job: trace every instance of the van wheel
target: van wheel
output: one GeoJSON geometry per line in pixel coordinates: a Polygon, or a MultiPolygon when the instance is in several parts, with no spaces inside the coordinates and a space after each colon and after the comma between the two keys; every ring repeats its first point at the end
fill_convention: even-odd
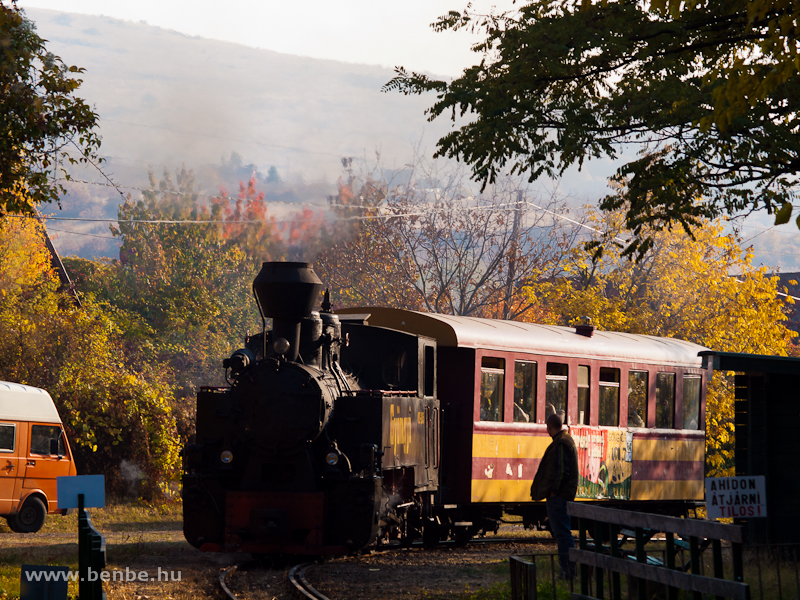
{"type": "Polygon", "coordinates": [[[27,499],[15,516],[11,517],[15,520],[13,530],[22,533],[31,533],[38,532],[43,526],[47,512],[44,503],[37,497],[32,497],[27,499]]]}

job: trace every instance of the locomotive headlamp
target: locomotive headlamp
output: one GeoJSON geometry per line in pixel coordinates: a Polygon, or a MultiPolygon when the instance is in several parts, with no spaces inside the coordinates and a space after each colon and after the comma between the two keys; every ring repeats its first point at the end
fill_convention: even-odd
{"type": "Polygon", "coordinates": [[[226,450],[221,453],[220,457],[220,461],[224,464],[230,464],[233,460],[233,455],[231,451],[227,450],[226,450]]]}
{"type": "Polygon", "coordinates": [[[338,464],[340,456],[339,452],[334,450],[326,454],[325,458],[326,462],[329,466],[334,466],[338,464]]]}
{"type": "Polygon", "coordinates": [[[273,345],[273,349],[277,355],[281,356],[287,353],[290,348],[290,342],[284,338],[279,338],[274,341],[273,345]]]}

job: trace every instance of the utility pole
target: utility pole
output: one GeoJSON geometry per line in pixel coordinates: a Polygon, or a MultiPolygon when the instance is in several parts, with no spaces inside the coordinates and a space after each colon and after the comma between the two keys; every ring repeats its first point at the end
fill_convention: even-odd
{"type": "Polygon", "coordinates": [[[516,206],[514,213],[514,217],[508,261],[508,270],[502,317],[503,320],[509,320],[511,309],[511,301],[513,294],[514,282],[518,249],[518,244],[520,232],[520,225],[522,209],[522,190],[518,190],[516,206]]]}
{"type": "Polygon", "coordinates": [[[82,307],[81,301],[57,251],[53,245],[44,223],[40,215],[37,210],[35,217],[39,230],[43,238],[46,247],[50,255],[51,268],[56,272],[60,282],[59,291],[63,291],[69,294],[78,308],[82,307]]]}

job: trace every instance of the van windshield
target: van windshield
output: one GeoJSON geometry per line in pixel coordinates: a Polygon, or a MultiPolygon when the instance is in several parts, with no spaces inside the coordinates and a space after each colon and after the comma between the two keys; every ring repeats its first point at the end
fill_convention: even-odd
{"type": "Polygon", "coordinates": [[[57,441],[58,445],[58,455],[63,456],[66,454],[65,450],[64,437],[61,428],[57,426],[32,425],[31,430],[30,454],[51,455],[51,440],[57,441]]]}

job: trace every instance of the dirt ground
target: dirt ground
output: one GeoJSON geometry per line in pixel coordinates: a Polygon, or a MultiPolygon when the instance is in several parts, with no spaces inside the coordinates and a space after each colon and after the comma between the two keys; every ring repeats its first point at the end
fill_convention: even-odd
{"type": "MultiPolygon", "coordinates": [[[[307,573],[308,581],[332,600],[436,599],[465,599],[509,581],[509,555],[553,551],[546,534],[539,532],[540,541],[448,547],[430,550],[416,549],[376,552],[334,559],[312,566],[307,573]]],[[[249,555],[202,553],[190,546],[183,538],[179,511],[129,507],[95,512],[94,523],[106,539],[107,571],[119,578],[103,585],[109,600],[179,600],[199,598],[223,599],[218,577],[227,567],[249,561],[249,555]],[[169,581],[157,580],[159,569],[169,581]],[[146,572],[150,581],[141,581],[139,574],[146,572]]],[[[74,518],[52,519],[42,532],[35,534],[18,534],[11,532],[0,519],[0,600],[11,600],[19,597],[20,566],[24,564],[61,565],[77,571],[77,522],[74,518]]],[[[287,585],[290,566],[271,567],[251,565],[229,577],[229,586],[241,600],[288,600],[293,597],[287,585]]],[[[533,535],[516,525],[502,527],[499,535],[533,535]]],[[[77,597],[77,583],[71,583],[70,596],[77,597]]]]}
{"type": "MultiPolygon", "coordinates": [[[[357,556],[337,558],[312,566],[305,575],[309,583],[332,600],[461,599],[475,597],[492,598],[492,589],[510,582],[509,556],[553,552],[553,546],[545,541],[489,544],[472,544],[460,547],[447,547],[432,549],[407,549],[396,551],[379,551],[357,556]]],[[[230,586],[241,600],[287,600],[291,597],[284,582],[288,575],[288,569],[284,571],[250,566],[245,570],[236,572],[230,579],[230,586]]]]}

